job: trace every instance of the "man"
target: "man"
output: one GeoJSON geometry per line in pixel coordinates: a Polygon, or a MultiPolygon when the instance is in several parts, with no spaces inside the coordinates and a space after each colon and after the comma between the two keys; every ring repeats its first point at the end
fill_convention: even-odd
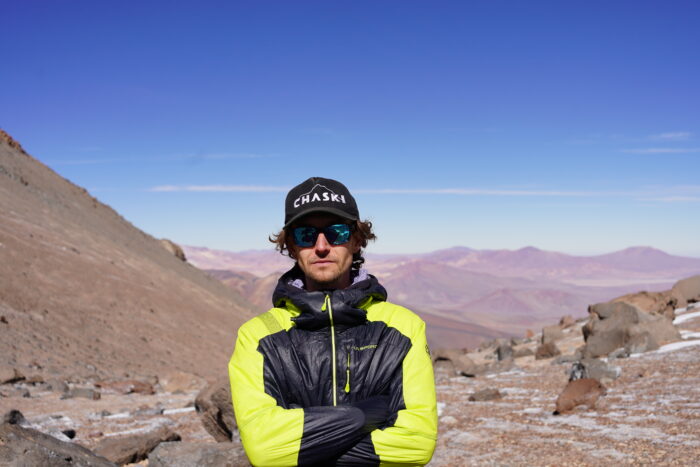
{"type": "Polygon", "coordinates": [[[435,446],[437,427],[437,413],[432,365],[426,342],[424,322],[411,311],[386,301],[386,290],[362,268],[362,250],[374,236],[371,223],[361,221],[355,200],[345,186],[335,180],[313,177],[292,189],[287,195],[284,229],[270,240],[297,262],[293,268],[281,277],[273,294],[273,308],[241,326],[229,368],[234,409],[243,445],[252,465],[367,465],[390,464],[423,465],[430,461],[435,446]]]}

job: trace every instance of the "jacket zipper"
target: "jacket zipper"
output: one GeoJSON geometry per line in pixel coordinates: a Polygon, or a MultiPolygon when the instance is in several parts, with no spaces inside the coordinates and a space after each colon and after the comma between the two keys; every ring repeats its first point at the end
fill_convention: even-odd
{"type": "Polygon", "coordinates": [[[351,359],[350,353],[350,349],[348,349],[347,355],[346,376],[346,384],[344,389],[346,393],[350,393],[350,364],[351,362],[350,357],[351,359]]]}
{"type": "Polygon", "coordinates": [[[332,376],[333,398],[333,406],[337,406],[337,375],[336,352],[335,339],[334,324],[332,308],[331,304],[330,295],[326,295],[325,301],[323,306],[322,311],[328,310],[330,321],[331,350],[332,352],[332,376]]]}

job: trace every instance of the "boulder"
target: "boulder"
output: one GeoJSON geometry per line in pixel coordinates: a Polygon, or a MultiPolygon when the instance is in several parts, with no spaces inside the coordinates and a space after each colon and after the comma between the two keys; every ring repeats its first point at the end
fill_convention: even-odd
{"type": "Polygon", "coordinates": [[[542,331],[542,338],[541,343],[546,344],[551,342],[555,342],[564,338],[565,336],[562,329],[559,325],[552,325],[548,326],[545,326],[542,331]]]}
{"type": "Polygon", "coordinates": [[[644,312],[633,306],[623,302],[616,302],[614,311],[607,315],[605,319],[598,319],[593,314],[584,328],[588,331],[584,333],[586,344],[582,355],[587,358],[595,358],[605,356],[621,347],[633,346],[636,352],[651,350],[664,343],[676,341],[681,339],[680,334],[671,321],[659,315],[654,315],[644,312]]]}
{"type": "Polygon", "coordinates": [[[233,434],[237,427],[233,409],[229,378],[227,376],[220,378],[216,381],[203,389],[197,396],[195,400],[195,407],[206,430],[219,442],[231,441],[233,434]]]}
{"type": "Polygon", "coordinates": [[[696,275],[676,282],[671,290],[671,296],[677,300],[677,306],[682,308],[687,306],[690,303],[696,302],[700,301],[700,275],[696,275]]]}
{"type": "Polygon", "coordinates": [[[556,356],[561,355],[561,352],[554,342],[550,342],[546,344],[541,344],[537,349],[535,353],[535,359],[537,360],[556,357],[556,356]]]}
{"type": "Polygon", "coordinates": [[[582,367],[583,365],[585,377],[594,379],[602,383],[607,383],[611,382],[619,377],[621,373],[621,367],[610,365],[599,359],[584,359],[579,362],[582,367]]]}
{"type": "Polygon", "coordinates": [[[70,389],[61,396],[62,399],[77,398],[84,398],[94,400],[99,400],[101,397],[101,393],[95,389],[89,388],[74,387],[70,389]]]}
{"type": "Polygon", "coordinates": [[[62,441],[30,428],[25,428],[15,424],[5,423],[0,426],[0,465],[21,466],[71,467],[75,466],[96,467],[114,467],[115,464],[104,458],[75,443],[62,441]]]}
{"type": "Polygon", "coordinates": [[[485,366],[476,364],[470,357],[461,350],[453,349],[441,349],[436,351],[433,356],[434,361],[445,360],[452,363],[455,373],[464,376],[475,376],[484,373],[485,369],[485,366]]]}
{"type": "Polygon", "coordinates": [[[513,358],[519,358],[534,355],[534,351],[530,345],[524,345],[516,347],[513,350],[513,358]]]}
{"type": "Polygon", "coordinates": [[[559,395],[556,402],[556,408],[553,414],[557,415],[568,412],[581,405],[586,405],[589,409],[594,408],[598,398],[606,393],[606,388],[597,380],[590,378],[584,378],[571,380],[559,395]]]}
{"type": "Polygon", "coordinates": [[[120,437],[111,437],[102,439],[94,448],[95,453],[119,465],[134,463],[139,462],[147,458],[150,452],[154,450],[161,442],[172,441],[178,441],[181,439],[179,435],[168,428],[169,427],[162,426],[150,432],[120,437]]]}
{"type": "Polygon", "coordinates": [[[502,398],[502,394],[500,392],[497,388],[488,388],[475,392],[469,396],[468,401],[486,401],[500,399],[502,398]]]}
{"type": "Polygon", "coordinates": [[[22,425],[26,423],[26,419],[20,411],[15,409],[11,409],[4,414],[1,423],[6,423],[14,425],[22,425]]]}
{"type": "Polygon", "coordinates": [[[95,385],[107,392],[122,394],[129,394],[134,393],[150,395],[155,394],[155,391],[153,385],[147,382],[135,380],[124,380],[120,381],[105,381],[97,382],[95,385]]]}
{"type": "Polygon", "coordinates": [[[250,465],[240,443],[224,443],[192,442],[166,442],[160,444],[148,457],[148,467],[189,467],[193,466],[204,467],[223,467],[246,466],[250,465]]]}
{"type": "Polygon", "coordinates": [[[559,322],[559,326],[563,329],[571,327],[575,325],[576,321],[572,315],[566,315],[561,318],[559,322]]]}
{"type": "Polygon", "coordinates": [[[0,363],[0,384],[9,384],[17,382],[25,379],[24,375],[16,368],[11,366],[0,363]]]}
{"type": "Polygon", "coordinates": [[[160,384],[163,390],[170,393],[181,392],[199,391],[207,385],[206,381],[198,376],[188,373],[177,371],[168,374],[160,379],[160,384]]]}
{"type": "Polygon", "coordinates": [[[166,239],[161,239],[160,242],[162,246],[177,258],[182,261],[186,261],[186,257],[184,252],[182,248],[178,245],[170,240],[166,239]]]}
{"type": "Polygon", "coordinates": [[[68,392],[69,388],[67,384],[63,379],[59,378],[49,378],[46,382],[46,388],[51,391],[63,393],[68,392]]]}
{"type": "Polygon", "coordinates": [[[496,351],[497,355],[499,361],[510,360],[508,359],[513,359],[513,354],[514,354],[512,345],[509,343],[503,343],[498,346],[496,351]]]}
{"type": "Polygon", "coordinates": [[[616,298],[611,302],[623,302],[634,306],[643,311],[648,313],[661,315],[672,320],[674,316],[674,311],[678,303],[678,299],[672,296],[671,292],[649,292],[643,291],[638,293],[629,294],[616,298]]]}
{"type": "MultiPolygon", "coordinates": [[[[638,309],[633,305],[629,304],[625,302],[604,302],[588,306],[588,311],[589,315],[594,314],[600,319],[604,320],[610,317],[616,311],[634,310],[638,309]]],[[[590,322],[590,315],[589,320],[590,322]]]]}

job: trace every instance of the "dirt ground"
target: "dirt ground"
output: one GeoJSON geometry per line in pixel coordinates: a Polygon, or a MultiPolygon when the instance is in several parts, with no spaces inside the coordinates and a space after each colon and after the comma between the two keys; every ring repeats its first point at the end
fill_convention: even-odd
{"type": "MultiPolygon", "coordinates": [[[[473,378],[452,375],[451,368],[440,363],[436,367],[436,380],[440,415],[438,444],[430,466],[533,465],[582,466],[613,465],[696,465],[700,455],[700,344],[700,326],[700,316],[680,323],[686,341],[659,350],[608,362],[621,368],[621,377],[607,384],[608,394],[600,399],[595,409],[580,408],[566,415],[552,416],[557,395],[567,383],[570,364],[552,364],[552,359],[536,361],[531,357],[518,358],[516,369],[503,373],[473,378]],[[498,400],[473,403],[467,399],[476,390],[496,387],[504,396],[498,400]]],[[[159,425],[167,425],[182,436],[183,441],[215,441],[203,428],[192,405],[197,391],[148,395],[131,395],[104,394],[100,400],[62,399],[58,393],[32,391],[29,399],[18,394],[0,398],[0,413],[14,408],[20,410],[31,424],[42,431],[55,433],[68,429],[76,429],[75,441],[91,449],[103,437],[119,436],[147,431],[159,425]]],[[[582,341],[576,328],[561,346],[571,350],[582,341]]]]}

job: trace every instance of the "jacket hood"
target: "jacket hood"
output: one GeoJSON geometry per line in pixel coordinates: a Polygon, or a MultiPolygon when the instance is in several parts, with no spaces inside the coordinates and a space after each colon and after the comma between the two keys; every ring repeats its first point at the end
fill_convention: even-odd
{"type": "Polygon", "coordinates": [[[356,276],[352,285],[345,289],[309,292],[303,288],[303,271],[296,265],[291,269],[281,276],[273,293],[273,306],[277,307],[286,308],[291,304],[300,310],[300,314],[292,319],[297,327],[301,329],[312,330],[320,329],[331,325],[329,310],[325,309],[326,296],[330,297],[334,325],[349,326],[361,325],[367,322],[366,311],[363,307],[371,301],[386,301],[387,293],[385,289],[374,276],[367,274],[362,270],[356,276]]]}

